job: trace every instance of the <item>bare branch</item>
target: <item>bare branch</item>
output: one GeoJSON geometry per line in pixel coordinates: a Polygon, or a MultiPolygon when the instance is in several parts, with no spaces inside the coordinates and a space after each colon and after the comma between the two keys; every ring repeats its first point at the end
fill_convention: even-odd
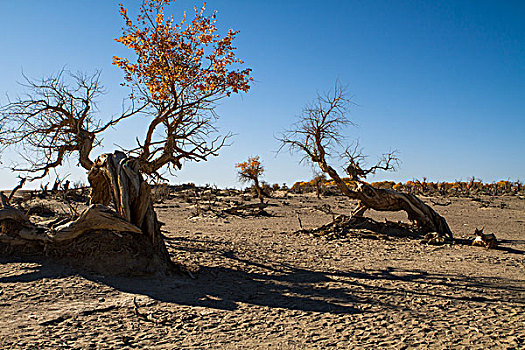
{"type": "Polygon", "coordinates": [[[372,167],[363,169],[363,163],[367,157],[362,152],[364,151],[359,146],[359,142],[357,141],[350,146],[346,148],[342,156],[342,158],[346,160],[345,171],[349,176],[351,181],[358,181],[365,178],[370,174],[375,174],[377,170],[391,171],[395,171],[401,160],[397,157],[398,151],[393,151],[383,154],[380,160],[372,167]]]}
{"type": "Polygon", "coordinates": [[[8,199],[10,201],[12,200],[17,191],[23,187],[26,181],[26,178],[22,177],[21,179],[20,177],[20,181],[18,185],[14,187],[9,196],[8,199]]]}
{"type": "Polygon", "coordinates": [[[97,137],[101,132],[130,116],[141,111],[144,107],[136,109],[132,100],[132,106],[123,112],[121,116],[104,124],[94,116],[98,112],[97,105],[97,98],[105,92],[100,82],[100,71],[90,75],[80,73],[76,74],[63,70],[56,74],[36,81],[24,76],[26,93],[23,97],[19,97],[5,105],[0,107],[0,146],[18,148],[26,162],[26,166],[14,166],[13,170],[31,173],[35,175],[27,179],[31,181],[46,176],[50,170],[62,165],[65,159],[73,153],[78,151],[78,161],[83,168],[90,169],[93,163],[90,158],[90,154],[93,148],[99,145],[100,141],[97,137]]]}
{"type": "Polygon", "coordinates": [[[294,124],[291,130],[287,131],[278,138],[281,143],[280,151],[285,147],[289,148],[291,152],[301,152],[305,154],[303,160],[309,161],[317,164],[323,172],[327,173],[335,182],[338,187],[345,195],[354,197],[354,193],[351,190],[342,180],[335,169],[330,166],[327,162],[327,157],[331,152],[335,151],[335,147],[340,145],[343,138],[341,131],[345,126],[354,124],[347,118],[348,106],[350,101],[346,96],[346,91],[337,81],[332,91],[323,95],[318,94],[315,100],[303,110],[298,122],[294,124]]]}

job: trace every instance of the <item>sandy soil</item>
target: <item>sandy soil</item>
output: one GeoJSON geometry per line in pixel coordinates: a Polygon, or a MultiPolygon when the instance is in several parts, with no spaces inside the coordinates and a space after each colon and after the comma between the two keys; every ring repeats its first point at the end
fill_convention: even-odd
{"type": "MultiPolygon", "coordinates": [[[[299,227],[298,216],[306,229],[330,222],[331,217],[312,208],[328,202],[336,212],[347,213],[354,204],[341,197],[329,197],[320,201],[312,195],[298,195],[293,197],[271,199],[270,217],[243,218],[230,216],[223,218],[205,217],[189,218],[196,209],[181,199],[173,199],[156,206],[160,220],[164,222],[169,250],[173,257],[187,265],[200,267],[195,279],[185,275],[159,278],[127,278],[85,274],[49,262],[0,259],[0,349],[95,349],[118,348],[179,349],[325,349],[330,348],[353,349],[516,349],[525,348],[525,200],[517,197],[482,198],[483,202],[454,198],[449,206],[432,205],[446,219],[457,237],[466,237],[483,225],[486,233],[494,233],[502,241],[500,249],[495,250],[459,245],[428,246],[407,238],[386,240],[351,238],[333,240],[294,233],[299,227]]],[[[404,220],[404,214],[392,214],[390,220],[404,220]]],[[[450,199],[424,199],[444,204],[450,199]]],[[[377,219],[385,218],[384,214],[370,213],[377,219]]]]}

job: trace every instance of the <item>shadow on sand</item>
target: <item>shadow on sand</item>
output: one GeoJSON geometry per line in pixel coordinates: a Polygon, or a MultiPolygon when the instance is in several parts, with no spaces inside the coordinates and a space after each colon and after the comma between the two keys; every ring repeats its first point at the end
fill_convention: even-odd
{"type": "MultiPolygon", "coordinates": [[[[391,296],[471,301],[488,303],[493,302],[510,302],[525,305],[525,302],[515,296],[525,292],[522,282],[503,279],[472,278],[458,275],[434,274],[418,270],[409,270],[389,267],[370,271],[358,271],[338,272],[309,270],[282,264],[277,267],[237,257],[233,251],[218,252],[225,261],[230,260],[229,267],[201,267],[196,279],[192,279],[184,275],[140,278],[112,277],[82,273],[52,262],[32,260],[39,265],[18,276],[0,277],[0,283],[18,282],[23,283],[39,280],[44,278],[57,279],[73,275],[79,275],[89,280],[107,285],[124,292],[147,296],[162,302],[227,310],[236,310],[240,303],[283,309],[340,314],[350,314],[363,312],[363,305],[378,305],[394,309],[400,306],[388,304],[391,296]],[[458,290],[468,290],[470,293],[453,293],[458,290]],[[436,292],[436,288],[445,292],[436,292]]],[[[20,260],[0,258],[0,263],[20,262],[20,260]]]]}

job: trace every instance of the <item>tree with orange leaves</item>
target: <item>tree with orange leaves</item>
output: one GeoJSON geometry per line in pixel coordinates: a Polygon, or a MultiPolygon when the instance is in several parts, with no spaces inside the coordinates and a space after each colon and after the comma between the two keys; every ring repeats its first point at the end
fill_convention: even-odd
{"type": "Polygon", "coordinates": [[[143,0],[135,22],[130,18],[125,7],[120,4],[120,12],[125,22],[122,35],[115,40],[132,50],[134,58],[114,57],[112,62],[124,71],[124,85],[130,88],[130,110],[106,124],[96,122],[91,115],[94,98],[99,94],[98,75],[92,80],[77,79],[80,89],[64,87],[61,78],[53,79],[45,84],[31,86],[37,91],[26,100],[21,100],[0,109],[0,147],[11,145],[7,139],[11,132],[20,130],[19,119],[25,122],[20,142],[45,148],[42,159],[27,171],[40,171],[45,173],[62,164],[63,160],[73,152],[78,152],[81,165],[89,169],[88,178],[91,185],[91,206],[77,218],[43,232],[42,227],[29,221],[25,214],[10,205],[8,199],[0,193],[0,241],[4,242],[4,220],[13,223],[7,242],[16,242],[17,247],[58,252],[64,249],[64,256],[76,256],[75,264],[95,270],[105,268],[101,273],[127,274],[131,273],[170,272],[174,267],[164,242],[151,197],[151,189],[143,175],[161,178],[159,171],[163,168],[181,168],[183,161],[201,161],[217,154],[227,137],[215,136],[216,102],[233,94],[248,91],[252,80],[249,68],[241,68],[243,61],[236,57],[233,42],[237,33],[232,30],[222,36],[218,33],[215,14],[206,15],[204,7],[196,9],[193,20],[187,20],[185,14],[179,23],[165,15],[165,8],[173,0],[143,0]],[[137,139],[137,148],[124,152],[118,151],[90,160],[90,152],[98,143],[98,134],[126,118],[136,118],[140,113],[148,122],[145,135],[137,139]],[[96,250],[97,260],[92,257],[82,260],[83,253],[96,250]],[[72,106],[66,111],[62,106],[72,106]]]}
{"type": "Polygon", "coordinates": [[[148,105],[147,112],[150,122],[145,138],[134,151],[138,156],[141,172],[148,174],[155,174],[166,165],[181,168],[181,160],[206,160],[207,156],[214,155],[224,144],[225,138],[216,137],[209,141],[209,136],[216,131],[212,123],[215,117],[214,108],[217,101],[236,93],[249,91],[251,79],[249,68],[239,69],[244,62],[235,56],[235,49],[232,45],[237,32],[230,29],[224,37],[220,35],[216,26],[216,14],[206,15],[204,5],[200,10],[195,6],[194,18],[190,21],[184,16],[180,22],[175,22],[174,18],[165,16],[164,6],[170,4],[172,0],[144,0],[135,23],[130,19],[127,9],[121,5],[120,12],[126,23],[121,37],[115,39],[135,52],[135,57],[132,62],[128,58],[114,57],[112,62],[125,72],[125,84],[132,88],[131,97],[139,99],[148,105]]]}
{"type": "Polygon", "coordinates": [[[216,131],[213,122],[217,117],[214,109],[218,101],[234,93],[247,92],[251,81],[249,68],[239,69],[243,62],[235,56],[235,48],[232,44],[237,32],[230,30],[224,37],[218,34],[215,14],[205,15],[204,6],[199,10],[195,7],[194,18],[190,21],[184,16],[180,22],[164,15],[164,7],[170,4],[172,0],[143,0],[136,22],[131,20],[125,7],[120,4],[120,13],[125,21],[122,35],[116,40],[134,51],[133,59],[114,57],[112,62],[125,72],[125,85],[131,88],[130,98],[138,105],[142,104],[141,113],[150,120],[145,136],[128,155],[117,152],[98,157],[89,173],[88,178],[92,186],[92,202],[107,205],[113,201],[120,215],[140,228],[153,244],[153,250],[160,256],[162,261],[169,261],[169,255],[163,241],[158,221],[152,204],[150,186],[143,180],[142,175],[161,177],[158,171],[162,168],[181,168],[183,160],[196,161],[206,160],[210,156],[214,156],[225,143],[226,137],[212,136],[216,131]]]}
{"type": "Polygon", "coordinates": [[[249,157],[247,161],[240,163],[236,164],[235,168],[239,169],[238,171],[238,175],[241,182],[248,182],[253,181],[256,192],[259,199],[262,204],[264,194],[259,182],[259,178],[263,175],[264,169],[259,159],[259,156],[255,156],[253,157],[249,157]]]}

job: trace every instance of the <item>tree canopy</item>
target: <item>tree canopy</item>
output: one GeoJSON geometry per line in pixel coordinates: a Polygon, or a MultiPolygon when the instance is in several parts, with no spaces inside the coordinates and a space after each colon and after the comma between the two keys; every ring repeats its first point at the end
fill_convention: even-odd
{"type": "Polygon", "coordinates": [[[235,166],[238,170],[238,174],[240,181],[244,182],[253,181],[257,181],[264,171],[264,169],[260,161],[259,156],[255,156],[253,157],[249,157],[247,161],[236,164],[235,166]]]}
{"type": "Polygon", "coordinates": [[[124,71],[124,85],[130,88],[129,100],[125,104],[130,107],[116,118],[104,123],[97,115],[96,101],[103,93],[99,71],[92,75],[62,71],[38,81],[26,78],[26,95],[0,107],[0,147],[18,146],[27,152],[24,165],[16,165],[14,169],[35,174],[33,180],[48,175],[49,170],[60,166],[69,155],[78,151],[80,165],[89,170],[93,164],[90,155],[92,149],[100,144],[100,134],[124,118],[143,116],[146,127],[145,135],[137,135],[137,146],[133,149],[124,150],[136,160],[140,173],[152,176],[160,176],[159,172],[162,167],[175,167],[180,169],[184,160],[199,161],[215,155],[225,143],[228,136],[222,137],[218,135],[214,122],[217,117],[215,110],[217,101],[233,94],[249,91],[251,80],[251,68],[241,68],[243,61],[236,56],[233,42],[238,32],[231,30],[221,37],[216,26],[216,13],[205,15],[205,8],[194,8],[194,18],[188,21],[185,13],[181,21],[175,22],[172,16],[165,16],[165,7],[171,4],[172,0],[143,0],[136,21],[130,18],[126,7],[120,4],[120,13],[124,20],[123,34],[115,40],[132,50],[131,58],[113,56],[113,63],[124,71]]]}
{"type": "Polygon", "coordinates": [[[238,68],[244,62],[236,57],[233,42],[237,33],[231,29],[224,37],[219,34],[216,25],[216,14],[205,15],[205,8],[194,8],[194,19],[188,20],[185,14],[180,22],[175,22],[174,18],[165,16],[164,7],[172,2],[168,0],[144,0],[135,21],[131,20],[125,7],[121,6],[120,13],[125,21],[122,36],[115,39],[135,52],[133,60],[114,56],[113,63],[125,72],[125,85],[132,87],[131,98],[137,98],[148,106],[146,112],[150,118],[150,123],[143,140],[134,151],[138,156],[141,170],[147,174],[154,174],[165,165],[180,167],[183,159],[198,161],[215,154],[224,144],[225,138],[209,136],[216,131],[211,121],[215,117],[214,108],[217,101],[234,93],[247,92],[252,81],[250,68],[238,68]]]}

